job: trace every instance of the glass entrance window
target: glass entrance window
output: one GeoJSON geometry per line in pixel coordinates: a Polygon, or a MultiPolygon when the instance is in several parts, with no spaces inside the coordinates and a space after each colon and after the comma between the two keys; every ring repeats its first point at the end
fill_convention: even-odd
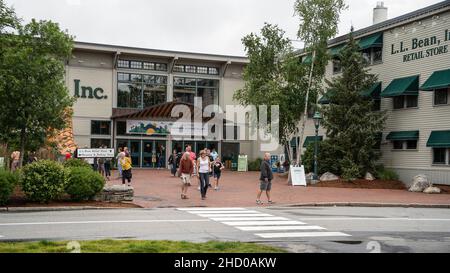
{"type": "Polygon", "coordinates": [[[147,168],[151,167],[155,167],[155,163],[157,162],[153,162],[153,152],[154,148],[153,141],[143,141],[143,158],[142,167],[147,167],[147,168]]]}
{"type": "Polygon", "coordinates": [[[139,140],[131,140],[130,143],[130,147],[129,149],[131,157],[132,162],[132,166],[140,167],[141,151],[141,141],[139,140]]]}
{"type": "Polygon", "coordinates": [[[165,168],[166,164],[166,142],[164,141],[155,141],[155,151],[154,149],[156,160],[156,167],[159,168],[165,168]]]}

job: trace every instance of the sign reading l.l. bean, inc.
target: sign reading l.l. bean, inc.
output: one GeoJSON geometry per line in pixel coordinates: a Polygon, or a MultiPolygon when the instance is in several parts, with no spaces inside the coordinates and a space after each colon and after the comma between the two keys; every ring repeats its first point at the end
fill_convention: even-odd
{"type": "Polygon", "coordinates": [[[98,99],[99,100],[108,98],[107,95],[103,95],[104,91],[102,88],[98,87],[94,88],[89,86],[81,86],[80,83],[81,82],[78,78],[74,80],[75,89],[74,96],[78,98],[98,99]]]}
{"type": "Polygon", "coordinates": [[[77,154],[78,158],[113,158],[114,156],[114,149],[110,148],[106,149],[79,149],[77,150],[77,154]]]}
{"type": "Polygon", "coordinates": [[[404,42],[405,41],[400,41],[399,44],[391,44],[391,55],[394,55],[402,53],[402,62],[409,62],[431,57],[435,56],[449,53],[450,34],[450,30],[446,29],[441,37],[435,36],[416,38],[411,39],[411,41],[409,45],[404,42]],[[419,50],[412,53],[407,53],[412,50],[419,50]]]}

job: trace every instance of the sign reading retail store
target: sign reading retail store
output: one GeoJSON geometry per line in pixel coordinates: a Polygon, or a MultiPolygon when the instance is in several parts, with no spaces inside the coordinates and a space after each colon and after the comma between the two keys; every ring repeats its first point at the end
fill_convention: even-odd
{"type": "Polygon", "coordinates": [[[248,166],[247,155],[239,155],[238,158],[238,171],[241,172],[246,172],[248,168],[248,166]]]}
{"type": "Polygon", "coordinates": [[[114,158],[114,149],[110,148],[112,149],[78,149],[77,152],[78,150],[77,154],[78,158],[114,158]]]}
{"type": "Polygon", "coordinates": [[[98,87],[84,86],[80,85],[81,80],[80,82],[79,78],[74,80],[75,88],[75,97],[80,98],[97,99],[99,100],[103,99],[107,99],[107,95],[103,95],[104,91],[102,88],[98,87]]]}
{"type": "Polygon", "coordinates": [[[444,37],[435,36],[415,38],[411,39],[410,45],[406,45],[404,41],[400,41],[399,44],[391,44],[391,55],[395,55],[401,53],[403,54],[403,62],[408,62],[418,60],[435,56],[449,53],[449,45],[443,43],[448,43],[450,40],[450,30],[448,29],[442,33],[444,37]],[[407,53],[411,50],[421,50],[411,53],[407,53]]]}
{"type": "Polygon", "coordinates": [[[306,178],[303,164],[302,166],[298,167],[291,166],[290,168],[288,182],[292,184],[292,186],[305,186],[306,188],[306,178]]]}

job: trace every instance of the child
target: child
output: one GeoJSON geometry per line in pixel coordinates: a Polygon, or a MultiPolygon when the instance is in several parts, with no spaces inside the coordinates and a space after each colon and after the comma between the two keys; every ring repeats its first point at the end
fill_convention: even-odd
{"type": "Polygon", "coordinates": [[[220,158],[218,155],[213,163],[213,172],[215,180],[215,189],[216,191],[219,190],[219,182],[221,175],[222,170],[225,168],[223,164],[220,160],[220,158]]]}
{"type": "Polygon", "coordinates": [[[128,154],[128,156],[123,157],[120,161],[120,163],[122,167],[122,182],[123,186],[125,183],[125,179],[127,179],[128,183],[128,186],[131,186],[131,181],[132,175],[131,170],[132,168],[131,163],[131,159],[128,154]]]}

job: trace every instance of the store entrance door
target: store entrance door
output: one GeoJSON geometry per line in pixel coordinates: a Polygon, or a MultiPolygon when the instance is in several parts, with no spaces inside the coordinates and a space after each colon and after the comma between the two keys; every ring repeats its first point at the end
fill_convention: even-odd
{"type": "Polygon", "coordinates": [[[145,168],[165,168],[166,164],[166,141],[160,140],[143,140],[142,167],[145,168]]]}

